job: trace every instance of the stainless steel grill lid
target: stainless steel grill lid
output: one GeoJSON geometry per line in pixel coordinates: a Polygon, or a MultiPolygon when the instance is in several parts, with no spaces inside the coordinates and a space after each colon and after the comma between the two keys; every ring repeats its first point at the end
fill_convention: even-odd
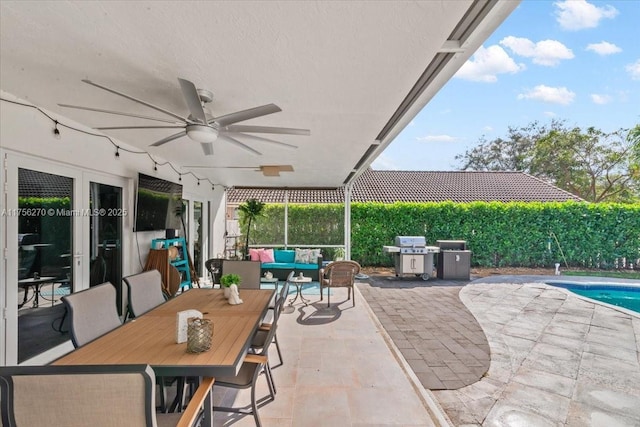
{"type": "Polygon", "coordinates": [[[396,236],[395,241],[395,245],[401,247],[426,247],[426,238],[423,236],[396,236]]]}

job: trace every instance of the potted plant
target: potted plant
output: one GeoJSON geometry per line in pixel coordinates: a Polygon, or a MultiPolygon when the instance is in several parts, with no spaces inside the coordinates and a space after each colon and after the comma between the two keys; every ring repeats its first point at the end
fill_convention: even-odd
{"type": "Polygon", "coordinates": [[[238,286],[241,282],[241,278],[238,274],[230,273],[228,274],[223,274],[220,279],[220,284],[223,286],[225,298],[229,298],[230,286],[233,285],[238,286]]]}
{"type": "Polygon", "coordinates": [[[238,208],[242,216],[242,222],[246,225],[246,229],[245,244],[243,250],[244,255],[244,259],[248,259],[249,249],[249,237],[251,226],[252,221],[261,215],[266,204],[256,199],[248,199],[245,203],[241,204],[238,208]]]}

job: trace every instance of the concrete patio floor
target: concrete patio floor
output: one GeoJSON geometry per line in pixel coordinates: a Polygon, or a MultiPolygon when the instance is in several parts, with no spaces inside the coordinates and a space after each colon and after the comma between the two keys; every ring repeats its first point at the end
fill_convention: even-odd
{"type": "MultiPolygon", "coordinates": [[[[357,285],[355,309],[346,298],[346,289],[334,290],[331,310],[315,295],[308,296],[313,302],[307,307],[297,304],[293,313],[282,314],[278,335],[286,363],[273,369],[278,393],[275,400],[259,409],[264,426],[420,426],[443,425],[470,426],[640,426],[640,317],[587,301],[564,290],[535,282],[542,277],[493,277],[465,287],[466,282],[428,281],[381,288],[362,282],[357,285]],[[396,317],[406,322],[439,321],[417,309],[408,310],[405,298],[427,301],[437,295],[456,295],[481,327],[490,348],[491,359],[489,369],[479,380],[453,390],[429,390],[402,351],[407,342],[386,329],[373,313],[381,299],[372,299],[371,289],[385,292],[387,301],[405,316],[396,317]]],[[[214,404],[249,404],[249,392],[218,389],[215,393],[214,404]]],[[[253,417],[215,413],[216,425],[254,425],[253,417]]],[[[439,327],[449,330],[453,327],[450,316],[441,316],[439,327]]],[[[261,377],[258,396],[266,395],[266,383],[261,377]]],[[[273,364],[278,365],[275,349],[269,354],[273,364]]],[[[471,335],[469,341],[476,341],[479,349],[484,344],[471,335]]]]}
{"type": "MultiPolygon", "coordinates": [[[[393,345],[358,291],[355,292],[356,306],[347,300],[347,289],[334,289],[331,299],[331,308],[326,308],[326,298],[321,302],[318,295],[306,295],[312,302],[306,307],[297,302],[292,312],[286,308],[280,318],[277,336],[284,356],[284,365],[278,366],[278,356],[274,346],[269,351],[277,393],[275,401],[266,404],[258,409],[263,426],[292,426],[311,427],[332,426],[435,426],[448,424],[440,411],[431,411],[425,399],[431,398],[418,384],[392,349],[393,345]]],[[[214,406],[247,406],[250,402],[249,391],[218,388],[214,387],[214,406]]],[[[255,426],[253,417],[215,412],[214,425],[255,426]]],[[[257,389],[257,397],[267,396],[266,379],[261,375],[257,389]]]]}

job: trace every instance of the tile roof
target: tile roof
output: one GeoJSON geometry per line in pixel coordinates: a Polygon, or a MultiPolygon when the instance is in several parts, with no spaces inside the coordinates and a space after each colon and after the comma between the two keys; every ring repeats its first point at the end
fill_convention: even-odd
{"type": "Polygon", "coordinates": [[[20,197],[40,197],[44,198],[55,197],[72,197],[73,179],[68,177],[27,169],[19,168],[18,173],[18,191],[20,197]]]}
{"type": "MultiPolygon", "coordinates": [[[[483,201],[499,201],[503,202],[516,201],[526,202],[575,201],[584,201],[583,199],[530,175],[520,172],[450,171],[397,171],[368,169],[354,182],[351,201],[358,202],[376,201],[385,203],[402,202],[434,202],[447,201],[460,202],[483,201]]],[[[344,199],[343,189],[289,189],[288,199],[289,203],[341,203],[344,199]]],[[[250,198],[255,198],[266,203],[284,203],[284,189],[258,189],[240,188],[229,190],[227,197],[229,204],[241,203],[250,198]]]]}

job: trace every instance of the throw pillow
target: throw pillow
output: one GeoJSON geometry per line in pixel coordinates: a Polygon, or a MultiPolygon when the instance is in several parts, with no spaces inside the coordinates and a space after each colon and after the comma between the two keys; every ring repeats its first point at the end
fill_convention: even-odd
{"type": "Polygon", "coordinates": [[[310,263],[310,256],[309,249],[300,249],[296,248],[295,251],[295,258],[294,262],[298,264],[306,264],[310,263]]]}
{"type": "Polygon", "coordinates": [[[317,264],[318,263],[318,259],[321,255],[321,249],[310,249],[309,252],[310,256],[309,261],[309,263],[313,264],[317,264]]]}
{"type": "Polygon", "coordinates": [[[263,263],[273,263],[274,261],[274,254],[273,249],[263,249],[265,250],[259,252],[260,261],[263,263]]]}
{"type": "Polygon", "coordinates": [[[260,252],[264,251],[264,249],[263,248],[255,249],[251,249],[250,247],[249,252],[251,262],[252,261],[260,261],[260,252]]]}

